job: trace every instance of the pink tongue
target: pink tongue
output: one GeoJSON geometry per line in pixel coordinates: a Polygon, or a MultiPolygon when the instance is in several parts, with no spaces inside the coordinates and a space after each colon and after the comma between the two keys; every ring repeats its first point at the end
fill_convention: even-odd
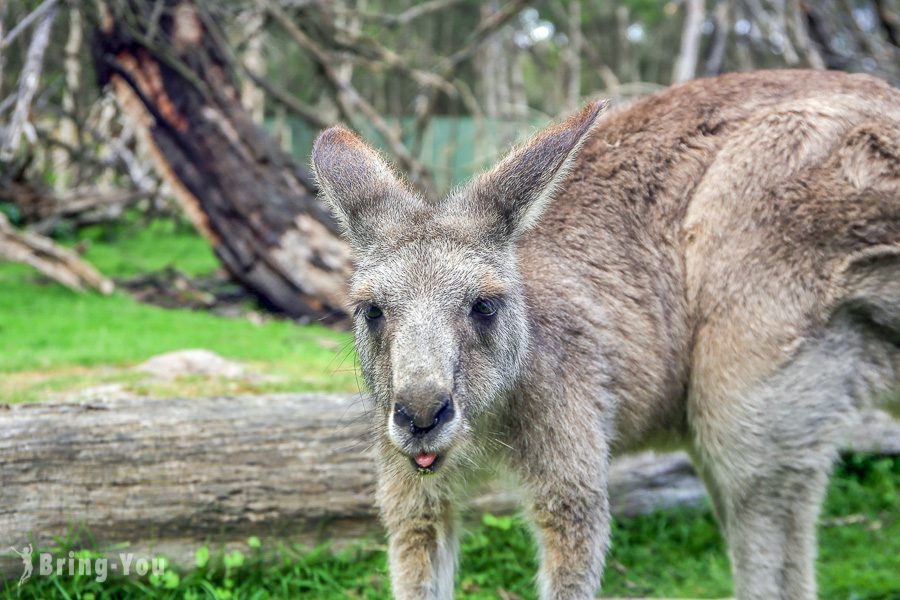
{"type": "Polygon", "coordinates": [[[436,458],[436,454],[426,453],[421,453],[415,457],[415,461],[420,467],[427,468],[431,466],[434,462],[436,458]]]}

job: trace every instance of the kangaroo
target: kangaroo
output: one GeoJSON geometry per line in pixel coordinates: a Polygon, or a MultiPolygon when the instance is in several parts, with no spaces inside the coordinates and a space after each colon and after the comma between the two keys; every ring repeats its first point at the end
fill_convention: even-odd
{"type": "Polygon", "coordinates": [[[328,128],[316,140],[311,158],[322,196],[332,208],[356,259],[349,292],[359,361],[368,387],[378,469],[378,502],[389,536],[389,568],[396,598],[452,598],[458,550],[458,520],[468,480],[491,465],[517,476],[540,549],[539,591],[543,598],[589,598],[599,590],[610,533],[607,475],[611,455],[662,441],[686,446],[704,480],[728,545],[737,599],[815,599],[816,520],[835,453],[862,405],[882,399],[896,407],[900,370],[900,92],[873,77],[830,72],[776,71],[729,75],[684,83],[613,111],[598,101],[513,150],[494,167],[435,202],[424,200],[372,149],[344,127],[328,128]]]}

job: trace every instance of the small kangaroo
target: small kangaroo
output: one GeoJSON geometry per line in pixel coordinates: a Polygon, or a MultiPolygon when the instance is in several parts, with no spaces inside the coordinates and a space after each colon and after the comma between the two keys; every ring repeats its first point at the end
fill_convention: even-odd
{"type": "Polygon", "coordinates": [[[610,456],[656,442],[688,447],[728,542],[737,599],[815,599],[816,522],[832,461],[859,407],[881,399],[896,409],[900,376],[900,92],[873,77],[830,72],[776,71],[729,75],[687,82],[611,112],[599,101],[513,150],[494,167],[437,202],[425,201],[373,150],[341,126],[325,130],[315,142],[312,161],[322,195],[332,208],[356,257],[350,292],[358,356],[371,396],[380,508],[388,533],[392,589],[397,598],[452,598],[458,550],[457,522],[466,483],[492,464],[517,476],[540,549],[539,594],[550,599],[591,598],[599,587],[611,532],[607,477],[610,456]]]}

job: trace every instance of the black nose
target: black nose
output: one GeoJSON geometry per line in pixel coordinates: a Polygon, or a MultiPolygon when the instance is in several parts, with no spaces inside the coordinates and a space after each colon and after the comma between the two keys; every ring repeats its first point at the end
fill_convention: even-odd
{"type": "Polygon", "coordinates": [[[446,394],[440,394],[428,400],[420,398],[415,401],[409,401],[403,402],[398,399],[395,405],[393,418],[396,425],[402,429],[408,430],[413,436],[422,436],[430,432],[439,430],[443,426],[454,418],[455,411],[450,396],[446,394]]]}

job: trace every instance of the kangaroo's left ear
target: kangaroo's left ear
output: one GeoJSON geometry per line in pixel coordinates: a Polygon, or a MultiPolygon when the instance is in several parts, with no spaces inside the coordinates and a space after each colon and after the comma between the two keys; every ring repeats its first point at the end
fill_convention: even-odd
{"type": "Polygon", "coordinates": [[[560,184],[564,181],[572,166],[575,157],[608,104],[607,100],[598,100],[589,104],[579,112],[559,124],[547,127],[526,143],[513,150],[492,169],[474,180],[468,190],[469,201],[477,203],[480,209],[496,210],[504,234],[513,242],[536,225],[560,184]]]}
{"type": "Polygon", "coordinates": [[[335,126],[319,134],[314,144],[311,163],[320,189],[320,194],[330,206],[348,241],[355,246],[363,246],[371,242],[378,229],[385,224],[399,220],[408,208],[418,203],[418,199],[397,176],[380,154],[343,126],[335,126]]]}

